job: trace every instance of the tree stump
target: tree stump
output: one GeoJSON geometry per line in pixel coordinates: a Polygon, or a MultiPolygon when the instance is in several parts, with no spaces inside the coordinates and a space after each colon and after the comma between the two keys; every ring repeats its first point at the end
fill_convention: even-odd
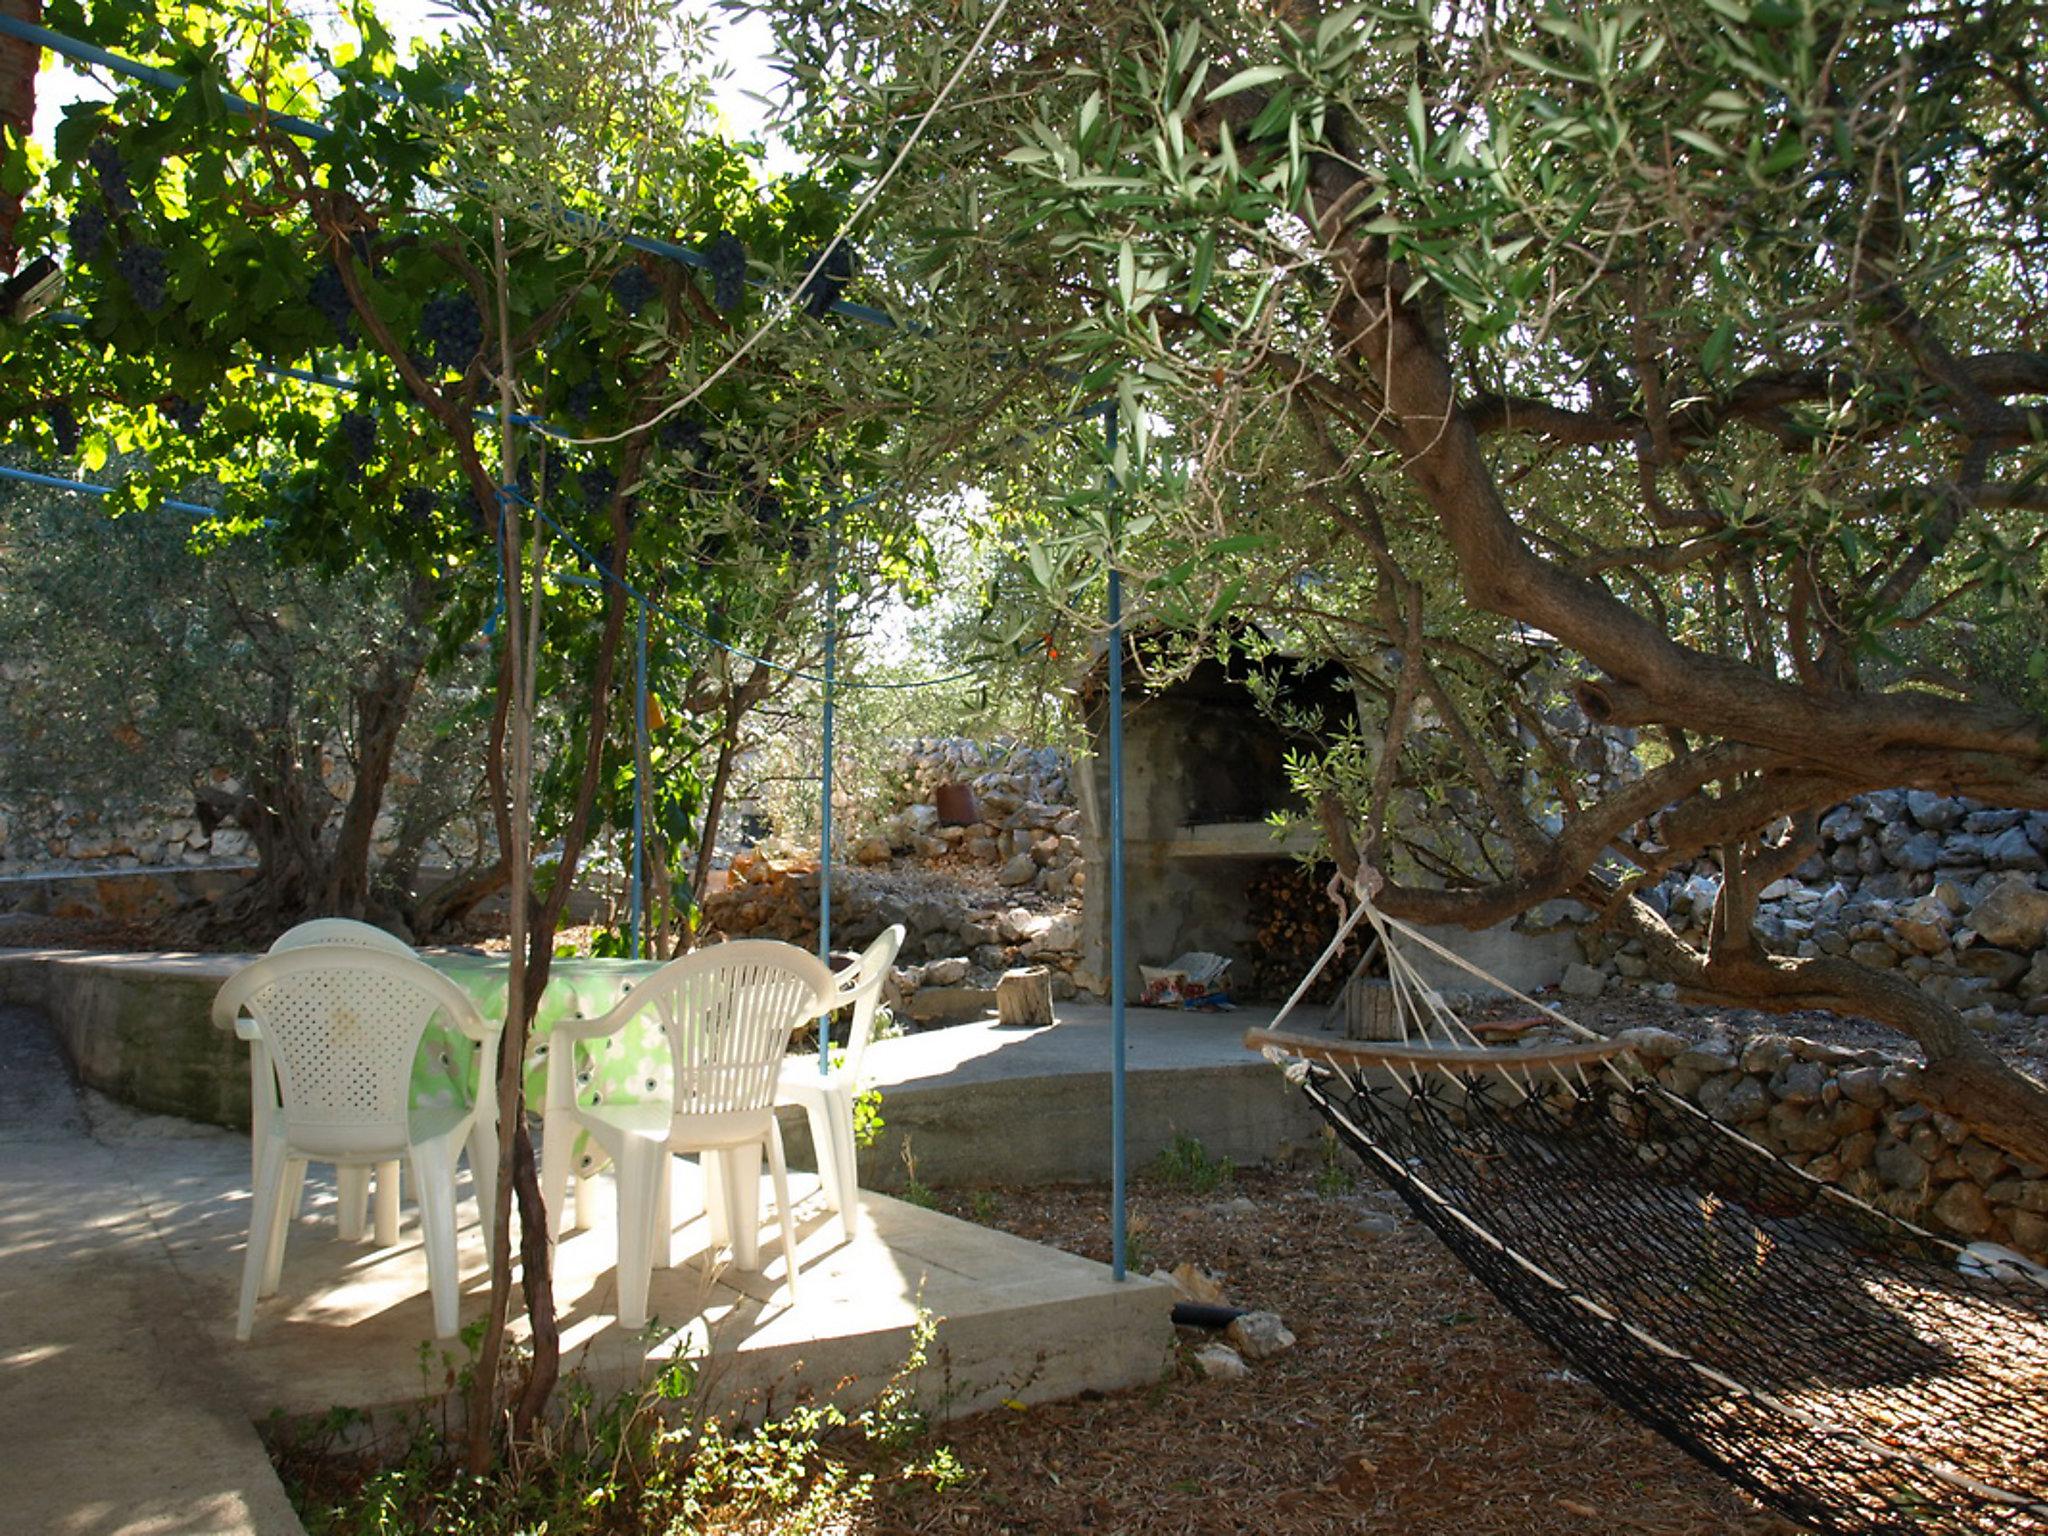
{"type": "Polygon", "coordinates": [[[1345,1038],[1370,1041],[1393,1041],[1405,1038],[1402,1020],[1390,981],[1355,974],[1345,985],[1337,1004],[1341,1008],[1345,1038]]]}
{"type": "Polygon", "coordinates": [[[1046,1026],[1054,1022],[1049,968],[1040,966],[1008,970],[999,978],[996,990],[998,1021],[1001,1026],[1024,1027],[1046,1026]]]}

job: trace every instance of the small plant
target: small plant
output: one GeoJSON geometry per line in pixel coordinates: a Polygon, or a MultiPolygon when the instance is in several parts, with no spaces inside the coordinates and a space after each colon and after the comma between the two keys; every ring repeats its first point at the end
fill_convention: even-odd
{"type": "Polygon", "coordinates": [[[1153,1167],[1156,1175],[1168,1185],[1198,1194],[1208,1194],[1229,1183],[1234,1175],[1234,1166],[1228,1158],[1216,1159],[1211,1157],[1199,1139],[1187,1133],[1177,1131],[1170,1145],[1161,1152],[1153,1167]]]}
{"type": "Polygon", "coordinates": [[[972,1219],[978,1223],[985,1225],[991,1224],[999,1213],[1001,1205],[1000,1198],[991,1190],[975,1190],[972,1195],[970,1205],[972,1219]]]}
{"type": "Polygon", "coordinates": [[[853,1103],[853,1120],[854,1140],[857,1148],[867,1148],[877,1144],[886,1125],[882,1112],[882,1095],[880,1089],[871,1087],[858,1092],[853,1103]]]}
{"type": "Polygon", "coordinates": [[[1321,1138],[1321,1159],[1314,1185],[1317,1194],[1324,1198],[1337,1198],[1351,1193],[1356,1186],[1356,1176],[1333,1131],[1325,1126],[1321,1138]]]}
{"type": "Polygon", "coordinates": [[[903,1197],[906,1202],[927,1209],[937,1209],[937,1200],[934,1192],[920,1181],[917,1171],[917,1161],[911,1146],[910,1138],[906,1135],[901,1146],[900,1155],[906,1170],[906,1182],[903,1197]]]}

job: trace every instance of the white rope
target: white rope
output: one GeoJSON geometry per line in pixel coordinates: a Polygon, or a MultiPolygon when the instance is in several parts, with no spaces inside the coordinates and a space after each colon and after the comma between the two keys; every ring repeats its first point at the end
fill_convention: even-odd
{"type": "Polygon", "coordinates": [[[909,156],[970,65],[980,53],[1007,8],[1009,0],[996,0],[981,30],[908,135],[879,180],[862,197],[831,240],[826,241],[802,278],[788,290],[742,343],[692,389],[645,420],[609,434],[580,437],[550,434],[555,441],[580,447],[611,444],[647,431],[691,405],[741,360],[806,297],[806,292],[837,246],[846,241],[909,156]]]}
{"type": "Polygon", "coordinates": [[[1361,901],[1340,926],[1336,935],[1308,973],[1304,977],[1278,1013],[1269,1027],[1277,1029],[1319,977],[1342,947],[1357,924],[1370,910],[1369,904],[1361,901]]]}

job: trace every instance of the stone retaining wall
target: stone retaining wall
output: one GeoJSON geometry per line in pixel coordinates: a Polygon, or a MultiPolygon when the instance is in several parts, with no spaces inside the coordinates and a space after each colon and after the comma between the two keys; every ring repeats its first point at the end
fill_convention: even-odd
{"type": "Polygon", "coordinates": [[[1662,1085],[1818,1178],[1837,1184],[1881,1209],[1962,1242],[1986,1240],[2005,1244],[2037,1260],[2048,1261],[2048,1169],[2021,1163],[1969,1134],[1961,1123],[1912,1099],[1918,1069],[1880,1052],[1850,1050],[1778,1034],[1741,1037],[1722,1030],[1699,1042],[1661,1028],[1643,1027],[1621,1032],[1662,1085]]]}
{"type": "MultiPolygon", "coordinates": [[[[1969,800],[1918,792],[1889,791],[1861,796],[1831,811],[1820,823],[1820,848],[1792,874],[1763,890],[1756,926],[1760,942],[1777,954],[1845,956],[1867,967],[1899,970],[1925,991],[1990,1029],[2018,1016],[2048,1015],[2048,813],[1991,808],[1969,800]]],[[[1586,961],[1566,977],[1567,993],[1594,997],[1616,984],[1656,988],[1640,944],[1590,930],[1582,938],[1586,961]]],[[[1721,886],[1718,868],[1703,861],[1645,894],[1682,936],[1696,941],[1703,934],[1721,886]]]]}

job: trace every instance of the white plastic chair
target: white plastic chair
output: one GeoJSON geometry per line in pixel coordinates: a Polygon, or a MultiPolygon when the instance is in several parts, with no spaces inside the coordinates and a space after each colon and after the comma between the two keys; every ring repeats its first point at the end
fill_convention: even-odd
{"type": "Polygon", "coordinates": [[[755,1253],[760,1155],[767,1153],[775,1190],[790,1299],[796,1299],[797,1263],[786,1167],[774,1105],[778,1075],[794,1028],[833,1004],[833,976],[816,956],[779,941],[741,940],[694,951],[640,982],[619,1004],[597,1019],[562,1021],[553,1026],[544,1123],[543,1192],[553,1235],[561,1229],[573,1141],[578,1129],[589,1133],[614,1160],[618,1206],[618,1320],[628,1330],[645,1327],[652,1267],[670,1264],[669,1173],[675,1153],[711,1154],[731,1221],[736,1261],[749,1266],[755,1253]],[[580,1106],[575,1101],[575,1061],[580,1043],[615,1034],[650,1008],[657,1013],[674,1061],[672,1098],[667,1102],[580,1106]]]}
{"type": "MultiPolygon", "coordinates": [[[[416,957],[415,951],[402,940],[384,930],[356,920],[336,917],[312,919],[294,926],[273,942],[268,952],[273,954],[314,944],[351,944],[387,953],[416,957]]],[[[350,1166],[336,1169],[339,1236],[345,1241],[361,1241],[369,1212],[370,1168],[350,1166]]],[[[398,1241],[400,1206],[400,1163],[394,1160],[377,1166],[373,1237],[379,1247],[391,1247],[398,1241]]],[[[262,1143],[265,1119],[274,1100],[274,1071],[264,1051],[251,1049],[253,1156],[262,1143]]],[[[300,1191],[295,1187],[286,1193],[287,1219],[299,1207],[300,1191]]]]}
{"type": "MultiPolygon", "coordinates": [[[[817,1054],[786,1057],[779,1078],[777,1102],[802,1106],[807,1115],[822,1186],[829,1205],[839,1216],[843,1236],[851,1241],[858,1211],[857,1152],[854,1134],[854,1102],[861,1089],[862,1059],[871,1037],[879,999],[905,935],[905,927],[894,924],[872,942],[854,964],[835,974],[837,996],[833,1011],[853,1007],[849,1037],[842,1054],[821,1074],[817,1054]]],[[[821,1039],[829,1035],[829,1015],[820,1022],[821,1039]]]]}
{"type": "Polygon", "coordinates": [[[233,1029],[269,1062],[271,1093],[256,1144],[254,1192],[237,1321],[237,1338],[250,1338],[257,1299],[278,1289],[290,1213],[286,1193],[297,1188],[308,1161],[369,1168],[401,1157],[410,1164],[427,1257],[436,1335],[451,1337],[458,1329],[458,1278],[455,1239],[456,1161],[468,1137],[480,1213],[488,1244],[497,1160],[495,1124],[472,1103],[414,1109],[410,1103],[413,1063],[427,1025],[437,1014],[478,1044],[478,1063],[489,1062],[497,1034],[458,986],[417,959],[353,943],[299,946],[261,958],[229,979],[214,1002],[215,1025],[233,1029]]]}

